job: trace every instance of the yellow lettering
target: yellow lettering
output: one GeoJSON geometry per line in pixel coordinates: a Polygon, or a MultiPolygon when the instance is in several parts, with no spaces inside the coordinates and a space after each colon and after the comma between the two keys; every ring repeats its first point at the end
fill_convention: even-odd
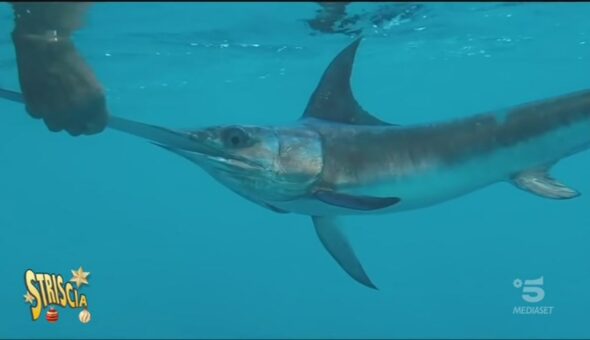
{"type": "Polygon", "coordinates": [[[83,294],[81,294],[80,297],[80,302],[79,307],[87,307],[87,300],[85,295],[83,294]]]}
{"type": "Polygon", "coordinates": [[[66,295],[63,284],[63,277],[60,275],[58,275],[57,278],[57,285],[59,292],[59,302],[60,306],[65,307],[66,307],[67,301],[66,295]]]}
{"type": "Polygon", "coordinates": [[[41,290],[42,303],[43,307],[47,307],[48,303],[47,300],[47,296],[45,290],[45,285],[44,280],[45,282],[44,274],[38,273],[35,275],[37,282],[38,280],[40,290],[41,290]]]}
{"type": "Polygon", "coordinates": [[[26,286],[28,291],[35,299],[35,306],[31,305],[31,313],[33,321],[37,320],[40,316],[42,307],[41,296],[34,284],[35,282],[35,273],[31,270],[27,270],[25,274],[25,278],[26,286]]]}
{"type": "Polygon", "coordinates": [[[55,294],[52,277],[48,274],[44,274],[46,287],[47,300],[48,300],[47,304],[51,304],[55,303],[56,299],[55,294]]]}
{"type": "Polygon", "coordinates": [[[68,282],[66,285],[66,294],[69,306],[72,308],[76,308],[76,304],[77,294],[76,290],[73,288],[72,284],[68,282]],[[71,295],[72,290],[74,292],[74,296],[72,299],[72,293],[71,295]]]}
{"type": "Polygon", "coordinates": [[[53,304],[59,305],[59,299],[57,283],[57,275],[53,274],[51,276],[53,285],[54,299],[53,304]]]}

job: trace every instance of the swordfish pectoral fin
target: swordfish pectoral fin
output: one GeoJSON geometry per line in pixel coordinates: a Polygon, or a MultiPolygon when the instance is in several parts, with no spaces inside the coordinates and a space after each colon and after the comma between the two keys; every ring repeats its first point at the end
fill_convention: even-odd
{"type": "Polygon", "coordinates": [[[313,216],[312,218],[316,232],[322,243],[327,250],[343,269],[354,279],[358,282],[366,286],[377,290],[377,287],[373,284],[368,276],[365,272],[361,264],[343,232],[338,222],[336,217],[321,217],[313,216]]]}
{"type": "Polygon", "coordinates": [[[513,177],[512,182],[519,188],[545,198],[562,200],[575,198],[581,195],[578,191],[563,184],[550,176],[549,172],[549,168],[543,168],[541,169],[523,172],[513,177]]]}
{"type": "Polygon", "coordinates": [[[361,210],[366,211],[382,209],[398,203],[400,202],[400,198],[396,197],[382,197],[362,196],[352,195],[325,190],[319,190],[314,193],[314,197],[327,204],[344,208],[355,210],[361,210]]]}

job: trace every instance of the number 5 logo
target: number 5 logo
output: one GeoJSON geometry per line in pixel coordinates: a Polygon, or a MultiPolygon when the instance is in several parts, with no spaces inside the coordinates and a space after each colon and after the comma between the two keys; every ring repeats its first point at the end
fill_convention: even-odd
{"type": "Polygon", "coordinates": [[[525,280],[523,288],[523,281],[519,279],[515,279],[513,283],[515,288],[522,288],[522,293],[523,291],[522,297],[524,301],[531,303],[535,303],[539,302],[543,300],[545,296],[545,292],[542,287],[544,282],[543,281],[543,277],[532,280],[525,280]]]}

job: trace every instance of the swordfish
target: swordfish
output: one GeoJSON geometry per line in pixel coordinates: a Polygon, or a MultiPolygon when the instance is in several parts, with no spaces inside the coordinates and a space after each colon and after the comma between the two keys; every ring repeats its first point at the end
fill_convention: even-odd
{"type": "MultiPolygon", "coordinates": [[[[215,179],[240,196],[276,213],[296,213],[310,216],[320,241],[344,271],[361,284],[376,289],[360,262],[344,232],[339,219],[341,215],[386,213],[423,208],[455,198],[496,183],[506,181],[527,192],[550,199],[570,199],[580,195],[577,191],[550,176],[550,169],[561,159],[585,150],[590,146],[590,91],[582,91],[505,109],[437,123],[403,126],[386,122],[367,112],[355,101],[350,81],[355,56],[362,37],[358,37],[335,57],[324,72],[302,115],[297,121],[280,126],[225,125],[192,130],[172,129],[111,116],[107,127],[150,140],[154,144],[188,159],[199,166],[215,179]]],[[[22,102],[23,98],[20,93],[2,89],[0,96],[13,101],[22,102]]]]}

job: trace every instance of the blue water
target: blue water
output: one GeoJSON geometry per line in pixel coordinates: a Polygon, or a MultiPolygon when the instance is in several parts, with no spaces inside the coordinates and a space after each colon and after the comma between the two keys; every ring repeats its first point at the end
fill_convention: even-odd
{"type": "MultiPolygon", "coordinates": [[[[322,247],[307,216],[275,214],[242,199],[218,183],[190,162],[131,136],[108,130],[97,136],[76,138],[48,131],[42,122],[31,119],[20,105],[0,101],[0,338],[420,338],[512,338],[589,337],[590,261],[590,197],[590,152],[578,154],[555,165],[554,176],[583,193],[578,199],[562,201],[542,199],[503,183],[430,208],[398,214],[346,218],[351,242],[379,291],[365,288],[348,277],[322,247]],[[83,326],[78,320],[79,310],[58,308],[61,321],[51,325],[43,318],[33,322],[24,299],[24,271],[61,273],[67,281],[79,266],[92,273],[85,288],[93,321],[83,326]],[[544,277],[545,298],[539,303],[526,303],[512,281],[544,277]],[[514,315],[514,306],[553,306],[552,315],[514,315]]],[[[326,65],[352,38],[341,34],[313,34],[303,20],[314,17],[315,3],[268,4],[260,3],[104,3],[92,8],[86,28],[75,36],[79,48],[107,90],[110,110],[117,115],[164,126],[184,128],[233,123],[280,124],[297,120],[326,65]]],[[[493,4],[426,3],[413,17],[374,27],[367,24],[352,78],[355,95],[364,108],[386,121],[408,124],[457,118],[590,87],[590,3],[493,4]]],[[[8,35],[12,27],[10,6],[0,5],[0,86],[18,90],[14,52],[8,35]]],[[[377,10],[377,5],[353,4],[349,11],[361,13],[377,10]]]]}

